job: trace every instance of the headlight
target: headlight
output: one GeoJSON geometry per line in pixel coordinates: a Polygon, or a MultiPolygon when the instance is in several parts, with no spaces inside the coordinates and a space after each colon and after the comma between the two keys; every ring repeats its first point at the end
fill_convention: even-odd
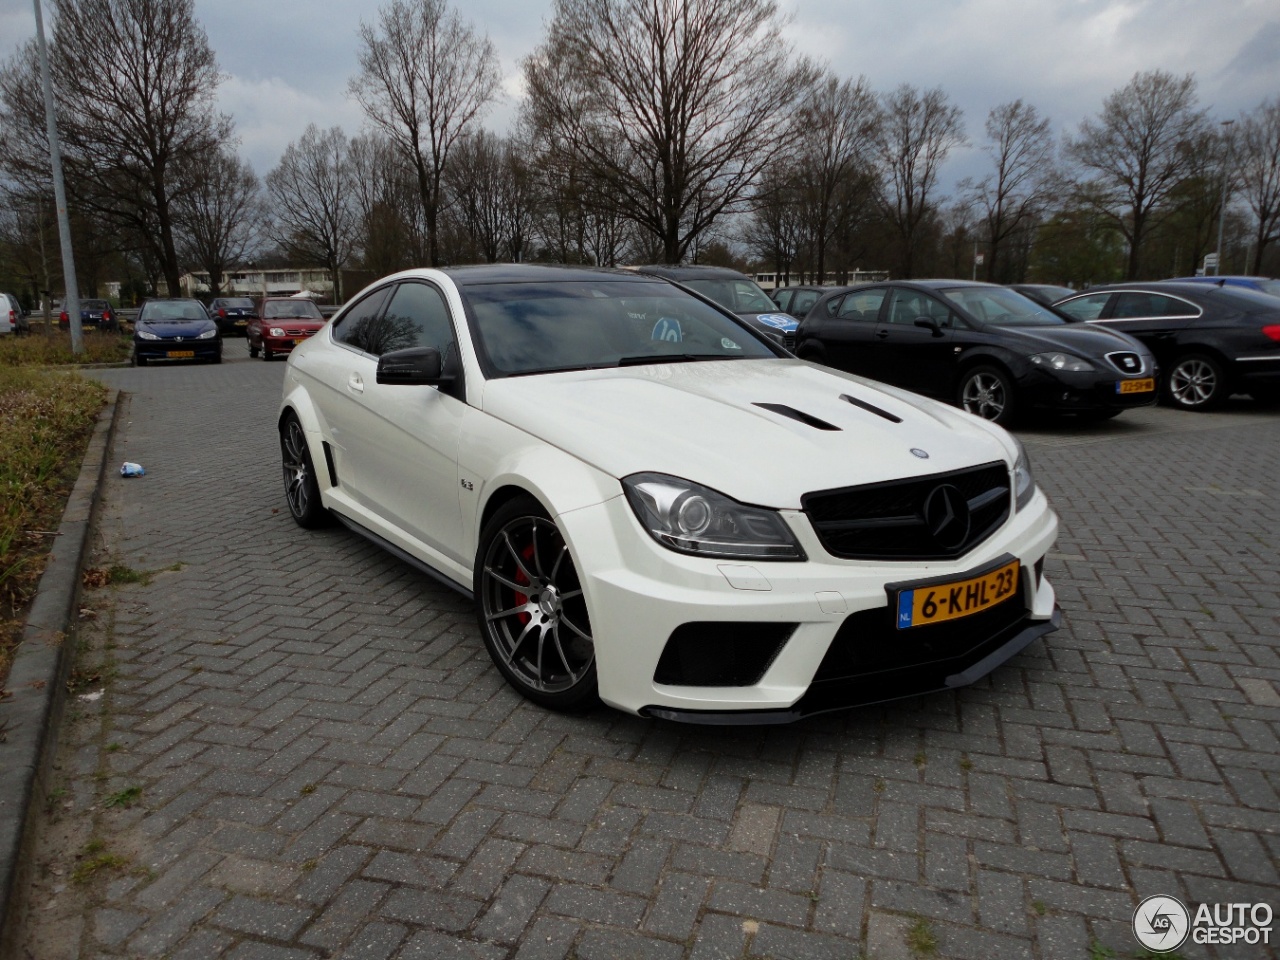
{"type": "Polygon", "coordinates": [[[273,327],[269,329],[269,335],[275,337],[285,337],[285,329],[278,327],[273,327]]]}
{"type": "Polygon", "coordinates": [[[214,338],[218,332],[216,327],[214,328],[200,333],[197,338],[202,340],[214,338]]]}
{"type": "Polygon", "coordinates": [[[138,337],[145,340],[158,340],[162,338],[144,329],[139,329],[136,331],[138,337]]]}
{"type": "Polygon", "coordinates": [[[1022,509],[1031,499],[1036,489],[1036,485],[1024,446],[1017,438],[1013,438],[1018,450],[1013,472],[1016,511],[1022,509]]]}
{"type": "Polygon", "coordinates": [[[622,482],[629,502],[641,523],[652,537],[662,545],[678,552],[699,556],[738,559],[805,560],[804,553],[791,531],[776,511],[741,504],[713,490],[679,478],[653,473],[641,473],[624,478],[622,482]]]}
{"type": "Polygon", "coordinates": [[[1034,355],[1029,358],[1030,362],[1035,365],[1062,371],[1075,372],[1086,372],[1095,369],[1091,363],[1086,360],[1066,353],[1053,352],[1034,355]]]}

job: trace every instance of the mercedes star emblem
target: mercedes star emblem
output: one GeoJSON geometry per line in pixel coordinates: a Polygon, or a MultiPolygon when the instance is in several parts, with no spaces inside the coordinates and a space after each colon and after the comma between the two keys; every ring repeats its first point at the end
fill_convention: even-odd
{"type": "Polygon", "coordinates": [[[930,492],[924,503],[924,519],[928,530],[940,547],[949,550],[957,549],[964,544],[968,537],[971,524],[971,518],[967,500],[958,488],[950,484],[941,484],[930,492]]]}

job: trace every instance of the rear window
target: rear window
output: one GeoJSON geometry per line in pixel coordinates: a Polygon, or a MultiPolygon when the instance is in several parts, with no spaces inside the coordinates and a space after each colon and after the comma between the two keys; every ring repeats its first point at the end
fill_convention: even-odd
{"type": "Polygon", "coordinates": [[[254,305],[253,299],[246,297],[240,297],[236,298],[225,298],[218,301],[219,305],[225,308],[242,309],[252,309],[254,305]]]}
{"type": "Polygon", "coordinates": [[[1245,313],[1276,312],[1280,311],[1280,301],[1273,295],[1239,286],[1225,286],[1208,292],[1212,299],[1245,313]]]}
{"type": "Polygon", "coordinates": [[[110,308],[108,301],[95,299],[82,301],[81,305],[83,310],[87,310],[102,311],[110,308]]]}

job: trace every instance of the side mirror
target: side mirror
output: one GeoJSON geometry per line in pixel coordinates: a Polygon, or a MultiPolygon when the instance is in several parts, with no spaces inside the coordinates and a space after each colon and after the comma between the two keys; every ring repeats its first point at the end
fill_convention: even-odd
{"type": "Polygon", "coordinates": [[[442,358],[439,350],[427,347],[412,347],[385,353],[379,359],[376,371],[376,382],[380,384],[401,385],[422,385],[437,386],[452,381],[454,377],[442,375],[442,358]]]}
{"type": "Polygon", "coordinates": [[[925,317],[919,317],[914,322],[915,326],[932,330],[933,337],[940,337],[944,336],[944,331],[936,319],[925,317]]]}

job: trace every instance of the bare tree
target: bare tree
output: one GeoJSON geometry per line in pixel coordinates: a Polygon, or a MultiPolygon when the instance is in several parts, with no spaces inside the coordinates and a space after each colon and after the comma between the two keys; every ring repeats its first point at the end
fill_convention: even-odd
{"type": "Polygon", "coordinates": [[[937,213],[934,195],[940,168],[952,148],[965,143],[961,109],[950,104],[940,87],[921,93],[910,85],[904,84],[882,98],[883,118],[877,129],[876,144],[882,179],[880,198],[884,214],[897,236],[900,247],[900,265],[903,277],[912,278],[927,221],[937,213]]]}
{"type": "Polygon", "coordinates": [[[451,152],[497,97],[501,78],[495,48],[488,38],[480,35],[447,6],[446,0],[393,0],[380,11],[377,27],[361,23],[360,73],[350,81],[350,90],[362,106],[371,123],[401,151],[415,171],[426,227],[429,258],[432,266],[440,264],[439,219],[444,205],[443,180],[451,152]]]}
{"type": "Polygon", "coordinates": [[[799,254],[805,227],[800,211],[801,205],[798,198],[799,189],[791,160],[783,159],[769,166],[763,174],[755,194],[752,211],[743,224],[742,238],[757,258],[771,266],[784,283],[788,283],[799,254]]]}
{"type": "Polygon", "coordinates": [[[657,241],[667,262],[680,262],[693,240],[727,212],[744,205],[769,158],[794,143],[799,134],[790,117],[816,79],[816,70],[807,60],[799,60],[779,34],[781,23],[774,0],[557,0],[546,40],[525,62],[529,112],[579,164],[586,180],[594,184],[593,199],[636,223],[657,241]]]}
{"type": "Polygon", "coordinates": [[[985,127],[988,142],[984,149],[994,167],[993,171],[972,187],[970,196],[980,220],[986,243],[985,277],[992,282],[1020,279],[1004,271],[1003,251],[1007,240],[1024,232],[1039,214],[1056,179],[1054,158],[1055,144],[1049,119],[1040,117],[1035,107],[1018,99],[990,110],[985,127]]]}
{"type": "Polygon", "coordinates": [[[174,203],[180,228],[179,249],[186,262],[200,267],[208,273],[213,297],[221,296],[224,275],[227,269],[244,260],[259,240],[264,214],[259,180],[246,162],[227,150],[215,150],[198,159],[196,169],[186,170],[192,187],[174,203]]]}
{"type": "Polygon", "coordinates": [[[795,162],[798,196],[803,206],[803,220],[809,230],[813,269],[820,283],[827,272],[829,248],[837,236],[848,229],[847,219],[864,205],[851,202],[851,187],[865,186],[871,163],[870,145],[879,121],[877,99],[863,77],[855,82],[829,75],[814,90],[799,112],[798,122],[806,133],[804,145],[795,162]]]}
{"type": "Polygon", "coordinates": [[[1256,222],[1254,238],[1254,256],[1249,269],[1255,274],[1261,274],[1264,251],[1268,245],[1280,239],[1280,98],[1260,104],[1253,114],[1244,117],[1239,135],[1238,174],[1242,196],[1248,204],[1256,222]]]}
{"type": "MultiPolygon", "coordinates": [[[[68,182],[76,202],[147,243],[172,294],[179,289],[180,266],[177,249],[175,204],[190,187],[179,172],[230,135],[230,120],[213,108],[219,78],[215,56],[195,16],[194,0],[52,0],[54,14],[50,56],[68,182]]],[[[31,170],[48,169],[42,102],[35,66],[35,48],[32,42],[0,74],[0,92],[6,108],[5,120],[24,132],[21,141],[37,149],[16,163],[31,170]]]]}
{"type": "Polygon", "coordinates": [[[300,261],[321,264],[330,272],[335,300],[341,302],[341,270],[350,258],[355,238],[356,219],[351,189],[352,176],[347,137],[338,126],[322,132],[315,124],[310,124],[299,140],[288,145],[278,166],[267,175],[266,182],[273,215],[273,238],[289,256],[300,261]]]}
{"type": "Polygon", "coordinates": [[[375,132],[350,140],[349,156],[352,172],[352,193],[357,221],[356,246],[362,267],[376,276],[382,276],[408,267],[427,263],[425,228],[415,172],[403,156],[387,138],[375,132]]]}
{"type": "Polygon", "coordinates": [[[507,176],[505,142],[496,135],[480,130],[466,137],[457,144],[445,175],[445,182],[453,199],[453,208],[458,219],[486,262],[495,263],[504,251],[509,228],[505,189],[505,181],[507,176]]]}
{"type": "Polygon", "coordinates": [[[1161,70],[1137,74],[1126,86],[1107,97],[1098,118],[1081,122],[1079,136],[1067,144],[1067,154],[1083,167],[1093,188],[1084,195],[1102,200],[1098,211],[1113,222],[1129,243],[1126,280],[1140,277],[1142,249],[1161,205],[1186,175],[1190,155],[1184,146],[1195,139],[1204,122],[1204,113],[1196,109],[1196,82],[1191,73],[1179,78],[1161,70]]]}

